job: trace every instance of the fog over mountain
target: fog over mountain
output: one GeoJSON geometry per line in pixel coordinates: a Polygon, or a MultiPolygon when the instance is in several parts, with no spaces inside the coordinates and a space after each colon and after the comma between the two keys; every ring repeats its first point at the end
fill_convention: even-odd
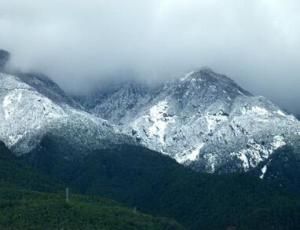
{"type": "Polygon", "coordinates": [[[66,90],[74,92],[81,92],[90,89],[97,82],[115,76],[125,78],[133,75],[139,79],[146,80],[150,82],[178,76],[182,73],[203,66],[208,66],[218,72],[227,74],[245,88],[254,93],[266,96],[290,111],[300,113],[299,99],[300,65],[300,14],[300,2],[295,0],[277,1],[260,0],[246,1],[231,0],[227,1],[215,0],[152,0],[147,1],[129,0],[125,1],[117,0],[104,1],[100,0],[51,0],[38,1],[28,0],[1,0],[0,5],[0,48],[8,50],[14,55],[9,66],[26,71],[39,71],[48,74],[66,90]]]}

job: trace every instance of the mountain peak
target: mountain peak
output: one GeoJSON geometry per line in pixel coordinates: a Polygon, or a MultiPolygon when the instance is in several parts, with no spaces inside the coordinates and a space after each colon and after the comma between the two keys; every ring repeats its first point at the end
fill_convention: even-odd
{"type": "Polygon", "coordinates": [[[9,60],[10,58],[10,53],[8,51],[0,49],[0,69],[3,69],[9,60]]]}
{"type": "Polygon", "coordinates": [[[205,74],[215,74],[213,75],[217,74],[212,68],[205,66],[203,67],[202,67],[197,71],[202,73],[205,74]]]}
{"type": "Polygon", "coordinates": [[[208,100],[212,102],[213,101],[227,99],[231,101],[232,100],[239,96],[252,96],[252,94],[245,90],[241,87],[234,81],[230,78],[225,75],[214,72],[212,69],[206,67],[195,71],[191,71],[178,80],[175,80],[170,86],[170,90],[174,92],[179,98],[189,98],[189,105],[192,99],[193,100],[197,101],[197,104],[203,104],[203,102],[208,100]]]}
{"type": "Polygon", "coordinates": [[[209,68],[205,67],[188,73],[181,78],[165,82],[157,90],[145,90],[139,85],[123,84],[117,89],[111,93],[99,93],[97,98],[92,98],[96,103],[88,110],[98,116],[106,119],[119,127],[121,131],[136,139],[138,143],[172,157],[180,163],[188,165],[198,171],[217,172],[248,171],[267,159],[278,148],[287,143],[294,136],[300,134],[300,124],[292,117],[286,114],[265,98],[255,96],[245,90],[227,76],[215,72],[209,68]]]}
{"type": "Polygon", "coordinates": [[[202,68],[190,72],[185,75],[186,79],[201,79],[206,81],[210,81],[214,82],[218,81],[225,82],[234,83],[234,81],[230,78],[223,74],[221,74],[216,72],[212,69],[208,67],[202,67],[202,68]]]}
{"type": "Polygon", "coordinates": [[[220,74],[212,70],[211,68],[207,67],[203,67],[197,70],[191,71],[187,73],[181,78],[180,77],[180,81],[194,81],[196,80],[201,82],[202,81],[214,83],[225,83],[235,85],[237,85],[232,79],[222,74],[220,74]]]}

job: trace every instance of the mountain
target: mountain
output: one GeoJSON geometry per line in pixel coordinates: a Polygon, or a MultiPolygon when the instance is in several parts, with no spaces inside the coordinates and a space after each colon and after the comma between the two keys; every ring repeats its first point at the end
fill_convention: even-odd
{"type": "MultiPolygon", "coordinates": [[[[15,154],[20,155],[27,153],[36,148],[44,136],[49,135],[56,136],[62,143],[67,142],[72,143],[73,152],[87,153],[100,148],[108,148],[111,144],[121,143],[141,145],[174,158],[178,162],[201,172],[218,173],[247,172],[258,167],[261,171],[265,166],[261,163],[267,162],[275,151],[281,147],[293,145],[293,140],[300,136],[300,122],[293,116],[288,114],[265,98],[255,96],[243,89],[228,77],[214,72],[207,68],[188,73],[180,79],[164,82],[158,85],[150,86],[140,82],[131,81],[116,83],[107,86],[84,97],[73,98],[68,95],[55,83],[43,74],[0,71],[0,120],[5,121],[0,123],[0,138],[15,154]]],[[[3,68],[9,59],[9,52],[0,51],[3,68]]]]}
{"type": "Polygon", "coordinates": [[[13,189],[4,189],[0,189],[1,198],[0,202],[1,208],[0,229],[7,229],[21,230],[32,229],[63,229],[70,230],[77,229],[122,230],[126,229],[131,230],[166,230],[170,229],[179,230],[185,229],[174,221],[164,218],[154,217],[126,207],[123,205],[107,199],[83,196],[77,195],[73,195],[70,202],[66,204],[64,194],[53,194],[36,192],[32,191],[13,189]]]}
{"type": "Polygon", "coordinates": [[[130,142],[130,138],[117,132],[114,126],[109,124],[107,121],[96,117],[82,110],[78,104],[64,93],[55,83],[45,76],[38,74],[31,74],[15,73],[11,74],[0,72],[0,121],[0,140],[2,141],[17,154],[23,154],[28,152],[36,147],[43,136],[47,134],[51,134],[59,137],[66,142],[72,142],[75,148],[94,149],[106,146],[113,142],[130,142]]]}
{"type": "Polygon", "coordinates": [[[0,229],[84,229],[110,229],[114,230],[133,229],[158,230],[165,229],[184,229],[174,221],[169,219],[150,216],[142,213],[117,202],[107,199],[94,196],[86,196],[75,194],[71,191],[69,202],[65,201],[64,187],[62,183],[36,170],[25,164],[18,157],[14,156],[10,150],[6,148],[4,144],[0,142],[0,211],[1,215],[0,220],[0,229]]]}
{"type": "Polygon", "coordinates": [[[276,184],[281,187],[293,192],[299,194],[300,190],[300,139],[298,138],[297,140],[293,140],[293,144],[284,146],[275,151],[270,158],[260,164],[262,165],[251,172],[255,174],[254,175],[258,176],[266,181],[276,184]]]}
{"type": "Polygon", "coordinates": [[[4,144],[0,142],[0,203],[1,209],[0,228],[9,229],[55,228],[74,229],[74,226],[81,229],[88,226],[100,229],[105,225],[107,229],[183,229],[176,222],[143,214],[139,211],[135,212],[133,208],[158,216],[169,216],[179,221],[188,229],[225,229],[231,226],[240,229],[272,229],[275,225],[277,229],[298,229],[300,219],[299,214],[300,200],[298,196],[287,193],[276,186],[270,185],[254,177],[243,174],[229,175],[213,175],[197,173],[177,163],[168,157],[139,146],[117,145],[112,148],[99,150],[87,155],[82,154],[80,160],[65,158],[65,154],[70,155],[71,147],[65,144],[63,148],[58,148],[61,144],[58,139],[51,137],[44,137],[37,149],[20,157],[16,157],[4,144]],[[65,185],[70,187],[71,193],[70,203],[66,203],[62,191],[65,185]],[[131,209],[107,199],[102,197],[114,199],[128,205],[131,209]],[[85,195],[76,195],[77,192],[85,195]]]}
{"type": "Polygon", "coordinates": [[[0,228],[14,228],[35,225],[44,228],[46,216],[50,228],[84,228],[88,222],[92,227],[115,229],[182,229],[179,225],[172,221],[144,215],[137,210],[156,216],[164,216],[174,219],[188,229],[298,229],[300,225],[299,170],[299,121],[263,97],[257,97],[243,89],[230,79],[208,69],[192,72],[179,79],[152,86],[130,81],[112,85],[84,97],[71,97],[61,90],[57,84],[42,74],[5,71],[5,63],[0,73],[0,156],[0,228]],[[73,197],[75,203],[66,204],[60,191],[68,186],[74,192],[82,195],[73,197]],[[106,207],[103,197],[115,200],[131,207],[123,209],[118,203],[116,209],[110,205],[106,207]],[[70,220],[63,225],[62,219],[70,220]]]}
{"type": "Polygon", "coordinates": [[[2,188],[13,187],[21,189],[33,190],[37,191],[50,192],[55,192],[64,188],[63,183],[60,181],[41,173],[40,171],[36,170],[20,161],[20,158],[15,156],[4,144],[5,143],[0,142],[0,187],[2,188]]]}
{"type": "Polygon", "coordinates": [[[290,140],[300,135],[300,122],[293,116],[286,113],[264,97],[255,96],[240,87],[232,80],[224,75],[218,74],[207,68],[203,68],[199,71],[191,72],[179,79],[165,82],[158,86],[150,87],[140,82],[130,82],[112,87],[108,90],[95,92],[81,100],[83,106],[91,113],[108,120],[112,123],[119,126],[122,132],[132,136],[143,146],[170,156],[180,163],[189,166],[198,171],[213,173],[223,173],[248,171],[256,167],[269,158],[275,150],[283,146],[291,144],[290,140]]]}
{"type": "Polygon", "coordinates": [[[300,226],[299,217],[300,198],[298,194],[290,194],[276,186],[271,185],[255,177],[244,174],[226,175],[214,175],[197,173],[177,163],[168,157],[139,146],[117,145],[109,149],[101,149],[84,156],[79,160],[65,158],[62,152],[73,151],[67,144],[62,148],[58,148],[57,138],[45,137],[38,148],[32,152],[18,157],[14,156],[4,145],[0,143],[0,198],[0,228],[9,229],[36,229],[45,228],[84,229],[88,226],[93,229],[127,229],[183,229],[180,225],[169,219],[156,217],[165,216],[178,220],[187,229],[226,229],[231,228],[242,229],[296,229],[300,226]],[[66,203],[62,189],[69,186],[71,193],[70,202],[66,203]],[[111,200],[111,198],[127,205],[127,207],[111,200]],[[141,213],[151,213],[154,217],[141,213]]]}
{"type": "Polygon", "coordinates": [[[71,149],[67,144],[62,148],[57,148],[62,144],[52,137],[45,137],[37,149],[19,158],[23,162],[43,174],[60,181],[69,186],[71,190],[81,194],[96,195],[118,201],[138,210],[157,216],[165,216],[174,219],[188,229],[227,229],[231,227],[238,229],[297,229],[300,225],[300,218],[299,214],[300,202],[299,192],[293,194],[280,187],[277,183],[272,184],[253,175],[241,174],[225,174],[221,175],[200,173],[183,166],[167,156],[140,146],[128,145],[116,145],[109,149],[97,150],[85,155],[81,154],[81,159],[71,159],[63,157],[71,149]]]}

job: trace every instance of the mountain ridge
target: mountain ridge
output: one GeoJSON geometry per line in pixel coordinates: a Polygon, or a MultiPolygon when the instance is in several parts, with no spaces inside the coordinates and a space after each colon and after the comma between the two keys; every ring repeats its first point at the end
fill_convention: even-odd
{"type": "Polygon", "coordinates": [[[116,132],[115,128],[103,119],[94,116],[82,110],[78,106],[74,106],[73,100],[66,97],[62,90],[57,85],[47,78],[32,74],[24,75],[13,75],[5,73],[0,73],[0,101],[2,105],[0,108],[0,118],[6,122],[1,122],[0,127],[0,138],[6,145],[14,150],[18,154],[22,154],[28,152],[37,146],[41,138],[47,133],[54,133],[66,141],[70,141],[82,148],[98,148],[106,142],[108,146],[110,141],[116,141],[123,139],[130,139],[123,135],[116,132]]]}
{"type": "Polygon", "coordinates": [[[299,226],[299,193],[289,193],[285,188],[280,186],[276,181],[260,180],[258,176],[244,173],[226,174],[220,175],[203,173],[199,173],[181,165],[169,157],[140,146],[135,146],[123,144],[114,146],[114,148],[97,150],[87,155],[82,155],[82,159],[67,159],[63,157],[70,149],[66,144],[62,150],[57,148],[59,144],[56,139],[50,137],[43,140],[40,148],[28,155],[23,155],[22,159],[35,169],[49,176],[60,179],[70,186],[72,190],[83,194],[98,195],[119,201],[137,209],[152,214],[174,218],[189,229],[225,229],[229,226],[235,226],[239,229],[265,229],[269,226],[277,226],[279,230],[288,226],[299,226]],[[261,226],[256,226],[258,222],[261,226]]]}
{"type": "Polygon", "coordinates": [[[293,140],[300,135],[300,122],[293,116],[285,112],[264,97],[255,96],[243,89],[232,80],[224,75],[216,73],[207,67],[186,74],[182,77],[154,86],[150,86],[140,82],[123,82],[119,85],[115,85],[109,90],[97,91],[82,98],[69,96],[54,82],[49,78],[41,74],[12,72],[8,73],[4,72],[0,73],[0,118],[5,121],[0,124],[0,139],[17,154],[29,152],[37,146],[42,138],[49,133],[57,136],[66,142],[73,143],[76,148],[83,148],[86,152],[100,148],[108,148],[113,143],[127,143],[141,145],[169,156],[178,162],[201,172],[218,173],[244,172],[256,168],[268,159],[276,149],[286,145],[291,145],[293,140]]]}
{"type": "Polygon", "coordinates": [[[153,88],[147,88],[143,90],[146,86],[141,83],[135,84],[123,84],[116,90],[110,94],[101,95],[101,91],[91,95],[91,101],[88,97],[84,99],[89,105],[88,111],[100,117],[104,117],[120,127],[121,131],[133,136],[141,144],[151,149],[167,154],[179,162],[188,165],[199,171],[213,172],[246,171],[268,158],[276,148],[286,144],[293,136],[300,136],[300,128],[299,121],[293,116],[285,112],[264,97],[255,96],[243,89],[228,77],[214,72],[210,69],[205,68],[198,71],[193,71],[178,79],[172,80],[153,88]],[[241,165],[231,169],[223,166],[229,161],[241,165]]]}
{"type": "MultiPolygon", "coordinates": [[[[52,180],[61,182],[77,193],[108,197],[148,213],[174,218],[189,229],[224,229],[231,228],[246,229],[296,229],[299,225],[299,190],[300,140],[299,121],[265,98],[256,96],[241,88],[229,78],[206,68],[199,71],[191,72],[178,79],[150,88],[139,82],[126,82],[103,92],[97,92],[90,102],[89,97],[81,98],[76,97],[72,98],[61,90],[58,85],[42,74],[0,71],[0,151],[8,154],[0,154],[1,181],[15,183],[16,185],[51,189],[52,180]],[[50,178],[44,187],[42,174],[50,178]],[[29,171],[23,170],[24,166],[33,170],[29,171]]],[[[21,192],[4,192],[0,189],[1,194],[20,197],[21,192]]],[[[66,209],[57,206],[51,212],[66,209]]]]}

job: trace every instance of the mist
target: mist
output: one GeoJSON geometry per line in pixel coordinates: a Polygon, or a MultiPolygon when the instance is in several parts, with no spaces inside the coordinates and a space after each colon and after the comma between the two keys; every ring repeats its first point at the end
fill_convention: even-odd
{"type": "Polygon", "coordinates": [[[107,1],[99,0],[45,0],[41,1],[31,0],[0,0],[0,48],[10,51],[12,55],[10,66],[25,71],[38,71],[48,75],[67,91],[81,93],[90,89],[97,83],[114,77],[125,78],[133,76],[144,81],[153,82],[179,76],[184,73],[207,65],[217,72],[226,74],[252,93],[265,96],[292,112],[300,113],[299,75],[300,71],[300,2],[296,0],[254,0],[250,1],[236,0],[150,0],[111,0],[107,1]]]}

